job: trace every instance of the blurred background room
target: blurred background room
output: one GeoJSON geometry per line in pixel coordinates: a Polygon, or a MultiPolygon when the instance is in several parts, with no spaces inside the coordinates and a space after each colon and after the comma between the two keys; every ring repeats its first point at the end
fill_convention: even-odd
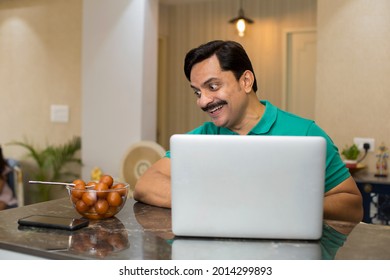
{"type": "MultiPolygon", "coordinates": [[[[187,51],[207,41],[217,39],[238,41],[245,47],[252,60],[259,87],[258,97],[270,101],[281,108],[315,120],[331,137],[340,150],[346,145],[351,145],[356,137],[374,139],[376,145],[363,161],[369,171],[375,172],[376,152],[381,143],[390,145],[390,16],[390,1],[384,0],[112,0],[0,0],[0,142],[5,157],[16,159],[22,164],[25,204],[33,203],[28,182],[36,172],[36,162],[26,156],[28,149],[20,145],[10,145],[15,141],[27,143],[39,150],[49,146],[62,147],[76,138],[81,140],[81,147],[70,156],[82,160],[82,165],[72,163],[65,168],[87,180],[95,168],[118,178],[123,176],[121,169],[126,152],[135,144],[145,140],[156,143],[165,150],[169,150],[169,137],[175,133],[183,133],[207,121],[207,116],[196,107],[195,98],[183,72],[183,60],[187,51]],[[244,36],[240,36],[230,20],[238,15],[240,7],[254,23],[247,24],[244,36]]],[[[64,195],[64,188],[50,193],[50,199],[64,195]]]]}

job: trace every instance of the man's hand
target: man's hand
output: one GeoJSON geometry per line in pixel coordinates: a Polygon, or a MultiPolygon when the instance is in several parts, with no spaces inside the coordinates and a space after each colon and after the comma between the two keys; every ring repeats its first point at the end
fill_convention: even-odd
{"type": "Polygon", "coordinates": [[[171,208],[171,188],[170,165],[170,158],[162,158],[151,166],[139,179],[136,184],[134,194],[134,199],[138,201],[157,206],[162,207],[171,208]]]}

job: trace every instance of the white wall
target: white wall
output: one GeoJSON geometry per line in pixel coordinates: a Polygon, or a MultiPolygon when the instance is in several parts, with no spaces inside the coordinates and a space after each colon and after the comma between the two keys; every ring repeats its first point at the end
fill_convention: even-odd
{"type": "Polygon", "coordinates": [[[82,88],[82,140],[83,178],[89,178],[92,168],[97,167],[119,179],[120,165],[125,152],[134,143],[141,140],[155,140],[156,122],[156,104],[158,5],[158,0],[117,0],[113,1],[99,0],[84,0],[83,9],[82,88]]]}
{"type": "MultiPolygon", "coordinates": [[[[352,143],[354,137],[368,137],[376,139],[376,148],[382,142],[390,146],[390,100],[389,95],[390,81],[389,77],[390,71],[390,1],[386,0],[318,0],[317,26],[318,30],[317,55],[317,86],[316,119],[324,129],[330,133],[337,145],[341,148],[348,143],[352,143]]],[[[371,171],[375,171],[375,153],[370,153],[365,161],[371,171]]]]}

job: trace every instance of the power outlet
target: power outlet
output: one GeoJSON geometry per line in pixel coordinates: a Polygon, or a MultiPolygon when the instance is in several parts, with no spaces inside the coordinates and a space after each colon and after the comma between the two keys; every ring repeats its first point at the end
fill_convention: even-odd
{"type": "Polygon", "coordinates": [[[369,150],[367,151],[371,152],[375,151],[375,139],[371,138],[363,138],[355,137],[354,140],[354,142],[357,146],[359,150],[364,151],[363,145],[366,143],[368,143],[370,146],[369,150]]]}

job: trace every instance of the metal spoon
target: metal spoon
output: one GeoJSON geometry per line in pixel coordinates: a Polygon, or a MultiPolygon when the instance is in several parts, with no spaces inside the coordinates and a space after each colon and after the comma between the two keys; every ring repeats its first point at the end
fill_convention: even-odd
{"type": "Polygon", "coordinates": [[[75,184],[71,183],[58,182],[54,182],[40,181],[29,181],[30,184],[39,184],[54,185],[62,185],[75,186],[75,184]]]}

